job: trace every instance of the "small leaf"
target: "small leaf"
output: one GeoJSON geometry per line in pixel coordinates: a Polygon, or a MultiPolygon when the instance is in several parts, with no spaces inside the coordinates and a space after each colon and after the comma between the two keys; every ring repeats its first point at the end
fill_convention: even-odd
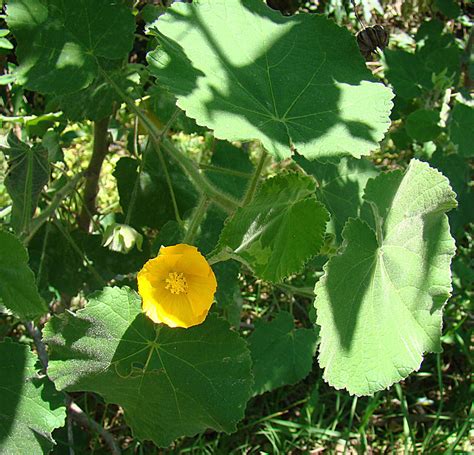
{"type": "Polygon", "coordinates": [[[309,259],[317,254],[322,245],[325,228],[329,216],[324,206],[314,197],[315,183],[312,178],[297,174],[284,174],[269,179],[264,183],[251,203],[237,210],[233,217],[229,219],[222,232],[218,245],[222,248],[231,248],[233,257],[249,265],[259,277],[273,282],[277,282],[292,273],[298,272],[309,259]]]}
{"type": "Polygon", "coordinates": [[[474,157],[474,107],[461,103],[456,103],[452,111],[449,125],[450,137],[451,141],[456,145],[457,145],[459,154],[467,158],[474,157]]]}
{"type": "Polygon", "coordinates": [[[11,221],[12,226],[18,234],[29,232],[30,223],[37,206],[40,194],[44,186],[48,183],[49,177],[49,169],[48,152],[44,147],[36,145],[31,147],[18,139],[11,131],[8,136],[8,143],[9,147],[0,147],[4,154],[8,155],[8,169],[5,181],[5,185],[13,202],[11,221]]]}
{"type": "Polygon", "coordinates": [[[19,240],[13,235],[0,230],[0,296],[5,306],[21,319],[27,320],[36,318],[44,314],[48,311],[48,307],[40,296],[37,289],[34,275],[28,265],[28,255],[26,250],[19,240]]]}
{"type": "Polygon", "coordinates": [[[406,129],[408,134],[411,138],[421,142],[426,142],[434,140],[438,137],[442,130],[438,124],[440,120],[439,112],[423,109],[419,109],[409,114],[406,120],[406,129]]]}
{"type": "Polygon", "coordinates": [[[35,365],[37,358],[29,349],[27,345],[12,342],[8,340],[0,343],[0,388],[1,392],[0,397],[0,454],[32,454],[49,453],[55,443],[51,434],[54,429],[64,425],[66,414],[63,395],[55,390],[54,386],[47,377],[38,375],[35,365]]]}
{"type": "Polygon", "coordinates": [[[367,159],[342,158],[337,165],[329,162],[309,161],[301,157],[297,157],[296,161],[305,171],[316,179],[316,194],[319,200],[323,201],[329,212],[331,217],[327,231],[336,234],[339,240],[344,225],[348,218],[359,216],[362,203],[362,198],[365,186],[369,178],[376,177],[379,172],[375,166],[367,159]]]}
{"type": "Polygon", "coordinates": [[[311,370],[316,346],[317,337],[315,331],[303,328],[295,329],[292,314],[282,311],[270,322],[256,321],[255,329],[248,341],[252,355],[254,376],[255,377],[254,392],[257,395],[285,385],[296,383],[306,377],[311,370]]]}
{"type": "Polygon", "coordinates": [[[271,154],[281,159],[291,156],[291,146],[307,158],[353,154],[357,158],[375,149],[389,126],[392,92],[382,84],[375,82],[361,57],[353,35],[322,15],[301,14],[286,18],[269,8],[260,0],[214,0],[189,4],[175,2],[151,29],[157,36],[160,46],[148,55],[149,65],[159,84],[177,96],[177,105],[199,124],[214,130],[215,137],[231,141],[258,139],[271,154]]]}
{"type": "Polygon", "coordinates": [[[124,408],[125,418],[136,438],[152,441],[159,446],[167,446],[176,438],[184,435],[191,436],[208,428],[228,432],[235,431],[237,422],[243,417],[246,403],[251,394],[252,381],[250,356],[245,341],[229,328],[228,323],[211,314],[203,324],[188,329],[172,328],[155,324],[141,312],[139,295],[127,288],[107,288],[91,296],[84,310],[78,311],[76,315],[65,314],[50,321],[44,329],[45,341],[49,344],[50,358],[48,373],[59,388],[74,391],[93,391],[103,396],[106,402],[118,404],[124,408]]]}
{"type": "Polygon", "coordinates": [[[96,0],[47,0],[10,0],[7,9],[7,22],[18,43],[17,56],[20,62],[19,72],[26,88],[43,93],[66,94],[83,89],[90,85],[99,72],[98,59],[119,60],[127,56],[132,47],[134,36],[135,22],[130,8],[114,0],[102,0],[99,5],[96,0]]]}
{"type": "Polygon", "coordinates": [[[324,378],[337,389],[346,388],[351,394],[368,395],[390,386],[419,368],[425,352],[440,352],[440,343],[443,307],[451,291],[451,278],[450,263],[455,251],[455,244],[449,232],[449,225],[445,212],[456,206],[455,196],[446,178],[427,164],[413,159],[405,173],[397,171],[381,175],[367,183],[364,198],[373,209],[373,219],[368,221],[375,229],[361,219],[349,219],[343,232],[344,243],[340,253],[331,258],[325,267],[325,274],[315,286],[317,322],[321,327],[320,364],[324,369],[324,378]]]}

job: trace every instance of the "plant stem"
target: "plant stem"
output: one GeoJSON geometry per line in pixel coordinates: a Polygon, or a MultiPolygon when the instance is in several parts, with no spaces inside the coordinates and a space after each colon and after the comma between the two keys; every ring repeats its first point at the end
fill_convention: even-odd
{"type": "Polygon", "coordinates": [[[104,119],[94,122],[94,139],[92,156],[85,174],[86,178],[84,193],[84,201],[82,209],[78,219],[78,224],[83,230],[88,232],[90,228],[91,215],[94,215],[96,211],[96,199],[99,189],[99,179],[103,163],[108,151],[108,132],[109,116],[104,119]]]}
{"type": "Polygon", "coordinates": [[[262,148],[260,158],[246,193],[242,201],[241,205],[245,206],[252,200],[256,191],[258,184],[267,156],[267,152],[262,148]]]}
{"type": "Polygon", "coordinates": [[[193,216],[190,223],[186,233],[183,239],[183,243],[193,244],[197,231],[200,225],[210,203],[209,199],[204,195],[202,195],[197,206],[194,211],[193,216]]]}
{"type": "Polygon", "coordinates": [[[214,202],[223,208],[228,213],[232,213],[238,206],[238,202],[215,187],[211,183],[199,170],[196,164],[176,149],[172,142],[162,136],[160,131],[140,108],[137,107],[134,102],[107,74],[104,70],[99,67],[100,71],[103,76],[117,92],[133,113],[138,116],[144,126],[147,130],[152,140],[159,149],[161,141],[163,144],[163,148],[183,169],[193,182],[196,188],[214,202]]]}
{"type": "Polygon", "coordinates": [[[38,216],[32,220],[31,228],[27,236],[22,239],[26,246],[40,228],[54,213],[60,204],[69,194],[75,190],[77,184],[82,178],[84,174],[83,172],[77,174],[67,183],[63,187],[57,191],[52,200],[46,209],[38,216]]]}
{"type": "Polygon", "coordinates": [[[249,178],[254,174],[250,173],[244,172],[222,167],[207,164],[203,164],[199,163],[199,169],[204,170],[208,170],[212,172],[223,174],[236,176],[238,177],[249,178]]]}
{"type": "Polygon", "coordinates": [[[218,205],[228,213],[232,213],[238,206],[237,201],[214,186],[199,170],[196,164],[179,151],[169,139],[163,139],[163,148],[184,170],[194,183],[197,189],[218,205]]]}
{"type": "MultiPolygon", "coordinates": [[[[73,402],[72,398],[66,395],[66,399],[69,411],[72,417],[80,424],[96,432],[102,437],[113,455],[120,455],[121,451],[116,442],[113,436],[98,423],[90,418],[77,404],[73,402]]],[[[36,349],[38,353],[38,357],[43,367],[44,371],[46,371],[48,366],[49,361],[47,351],[44,343],[41,337],[41,333],[37,327],[35,326],[33,322],[27,322],[26,325],[28,331],[33,339],[36,349]]]]}
{"type": "Polygon", "coordinates": [[[97,422],[89,417],[76,403],[71,400],[69,407],[69,411],[72,417],[81,425],[87,427],[96,432],[103,438],[109,449],[113,455],[118,455],[122,453],[117,443],[112,435],[106,430],[97,422]]]}

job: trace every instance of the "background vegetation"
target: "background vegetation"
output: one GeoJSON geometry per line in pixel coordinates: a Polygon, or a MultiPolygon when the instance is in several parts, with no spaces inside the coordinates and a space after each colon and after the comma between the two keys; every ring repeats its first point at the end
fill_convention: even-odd
{"type": "MultiPolygon", "coordinates": [[[[420,370],[401,383],[372,397],[357,398],[326,385],[316,361],[309,376],[295,386],[286,386],[251,399],[237,432],[229,435],[208,431],[193,438],[180,438],[169,449],[158,449],[151,443],[142,443],[133,437],[118,406],[106,405],[100,396],[90,393],[70,394],[85,414],[77,415],[71,409],[66,426],[53,432],[57,444],[52,453],[106,453],[110,446],[85,416],[106,429],[125,453],[223,453],[467,453],[473,451],[472,364],[473,203],[471,182],[474,141],[473,99],[474,73],[472,18],[474,7],[470,1],[420,0],[403,1],[363,0],[355,5],[362,22],[367,25],[382,24],[391,36],[386,55],[375,54],[367,63],[375,76],[394,87],[396,95],[390,131],[370,159],[381,170],[404,168],[412,157],[430,162],[448,177],[458,196],[459,208],[449,216],[458,251],[453,262],[453,293],[444,312],[443,354],[428,355],[420,370]],[[416,55],[417,60],[406,64],[404,54],[416,55]]],[[[3,22],[0,38],[0,108],[1,134],[6,137],[10,131],[25,142],[43,144],[53,165],[50,185],[39,201],[40,208],[51,202],[73,177],[81,176],[61,199],[55,215],[32,234],[28,249],[40,291],[54,314],[76,309],[84,305],[84,296],[107,283],[135,286],[135,272],[163,242],[172,243],[172,235],[180,235],[176,222],[169,222],[175,211],[167,185],[167,177],[155,162],[145,163],[137,201],[131,203],[138,154],[147,147],[141,124],[119,100],[112,99],[113,111],[102,116],[100,87],[89,101],[98,108],[91,120],[84,120],[84,107],[71,101],[28,91],[10,75],[16,66],[15,41],[3,22]],[[108,242],[118,252],[101,246],[111,233],[108,229],[115,222],[134,225],[143,237],[142,251],[116,235],[108,242]],[[149,211],[155,194],[163,194],[162,205],[149,211]]],[[[219,159],[211,133],[173,110],[174,98],[155,90],[142,69],[153,38],[146,34],[146,26],[161,10],[159,2],[136,1],[133,5],[138,25],[134,48],[128,59],[134,65],[127,89],[145,108],[158,127],[168,126],[168,136],[214,179],[225,165],[219,159]]],[[[269,320],[282,309],[291,312],[302,328],[312,325],[312,288],[322,272],[323,258],[312,261],[304,272],[278,287],[256,279],[243,268],[238,270],[238,283],[223,290],[234,302],[223,310],[243,334],[251,335],[256,317],[269,320]]],[[[354,33],[363,27],[349,1],[333,0],[290,5],[289,11],[325,14],[354,33]]],[[[5,309],[0,315],[0,340],[9,337],[32,346],[35,333],[5,309]]],[[[169,167],[183,218],[197,202],[187,179],[177,167],[169,167]]],[[[251,159],[233,174],[236,189],[245,185],[259,151],[256,144],[243,144],[251,159]]],[[[0,223],[10,222],[11,202],[5,183],[0,183],[0,223]]],[[[271,175],[284,168],[297,169],[293,161],[266,160],[263,173],[271,175]]],[[[201,249],[206,251],[216,234],[205,223],[197,239],[201,249]]],[[[8,169],[7,158],[0,153],[0,169],[3,182],[8,169]]],[[[328,239],[326,247],[329,254],[336,245],[328,239]]]]}

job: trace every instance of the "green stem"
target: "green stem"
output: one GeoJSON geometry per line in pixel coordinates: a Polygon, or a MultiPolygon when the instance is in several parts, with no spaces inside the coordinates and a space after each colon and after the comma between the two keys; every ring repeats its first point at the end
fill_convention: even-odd
{"type": "Polygon", "coordinates": [[[257,188],[258,184],[267,156],[267,152],[263,149],[262,150],[259,161],[256,168],[246,193],[242,201],[241,205],[245,206],[250,202],[251,202],[253,198],[257,188]]]}
{"type": "Polygon", "coordinates": [[[198,204],[194,211],[192,218],[186,233],[183,239],[183,243],[189,244],[193,244],[197,231],[202,221],[204,216],[206,213],[210,203],[209,199],[204,195],[202,195],[198,204]]]}
{"type": "Polygon", "coordinates": [[[211,183],[204,175],[200,173],[195,163],[177,150],[171,142],[162,136],[160,131],[141,109],[136,106],[134,102],[107,74],[104,70],[99,67],[101,74],[116,91],[134,114],[141,119],[143,125],[147,130],[153,142],[159,146],[162,141],[164,150],[180,165],[190,178],[198,190],[205,194],[213,201],[222,207],[226,212],[231,213],[238,207],[238,203],[232,198],[226,195],[221,191],[215,187],[211,183]]]}
{"type": "Polygon", "coordinates": [[[83,178],[84,172],[76,174],[68,183],[66,183],[63,187],[57,191],[52,200],[48,206],[40,215],[33,219],[30,230],[28,234],[23,240],[25,244],[28,244],[35,234],[40,228],[54,213],[64,199],[69,196],[69,194],[75,191],[77,183],[83,178]]]}
{"type": "Polygon", "coordinates": [[[202,170],[208,170],[212,172],[235,176],[239,177],[248,178],[252,177],[253,174],[222,167],[206,164],[199,163],[199,168],[202,170]]]}
{"type": "Polygon", "coordinates": [[[237,201],[217,188],[202,174],[200,172],[196,164],[179,151],[170,140],[164,138],[162,142],[164,150],[181,166],[194,183],[197,189],[218,205],[228,213],[235,211],[238,206],[237,201]]]}
{"type": "Polygon", "coordinates": [[[309,287],[297,287],[290,285],[282,283],[279,283],[276,287],[286,292],[287,292],[311,299],[314,299],[315,295],[313,289],[309,287]]]}

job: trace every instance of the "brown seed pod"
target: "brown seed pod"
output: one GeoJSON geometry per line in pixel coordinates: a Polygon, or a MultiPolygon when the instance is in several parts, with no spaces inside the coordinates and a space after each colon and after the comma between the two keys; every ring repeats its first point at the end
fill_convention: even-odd
{"type": "Polygon", "coordinates": [[[381,25],[377,24],[376,25],[365,28],[357,33],[356,37],[357,41],[360,51],[365,58],[369,58],[372,53],[378,48],[382,50],[387,46],[389,39],[389,35],[385,29],[381,25]]]}

